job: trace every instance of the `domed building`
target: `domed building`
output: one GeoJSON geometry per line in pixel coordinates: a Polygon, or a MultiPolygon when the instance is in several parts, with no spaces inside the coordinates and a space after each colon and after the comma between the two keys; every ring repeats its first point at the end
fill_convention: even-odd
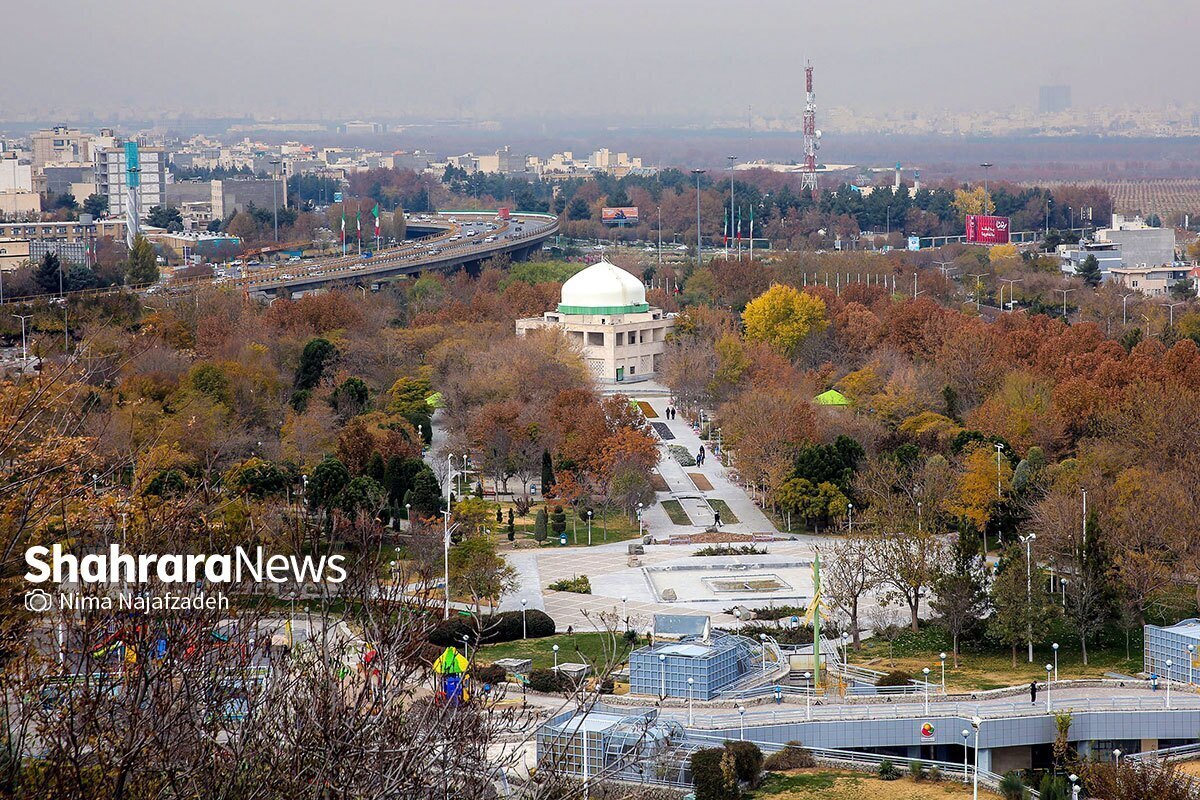
{"type": "Polygon", "coordinates": [[[591,375],[600,383],[618,383],[650,379],[661,371],[666,338],[674,323],[674,318],[647,304],[644,284],[630,273],[604,259],[578,272],[563,284],[558,308],[539,317],[519,319],[516,323],[517,336],[523,336],[529,331],[553,326],[560,329],[579,346],[591,375]]]}

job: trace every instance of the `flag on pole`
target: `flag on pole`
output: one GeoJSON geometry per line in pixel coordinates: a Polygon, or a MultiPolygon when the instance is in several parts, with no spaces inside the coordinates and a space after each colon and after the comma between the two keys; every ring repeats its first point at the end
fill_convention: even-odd
{"type": "Polygon", "coordinates": [[[730,221],[727,209],[724,213],[723,232],[723,245],[727,247],[729,238],[729,227],[730,221]]]}
{"type": "Polygon", "coordinates": [[[371,212],[374,218],[375,237],[378,238],[380,234],[380,209],[377,202],[371,212]]]}
{"type": "Polygon", "coordinates": [[[737,217],[736,228],[736,237],[739,243],[742,239],[741,216],[741,209],[739,206],[736,210],[737,217]]]}
{"type": "Polygon", "coordinates": [[[345,246],[346,234],[346,221],[344,204],[341,211],[341,235],[343,246],[343,251],[345,246]]]}

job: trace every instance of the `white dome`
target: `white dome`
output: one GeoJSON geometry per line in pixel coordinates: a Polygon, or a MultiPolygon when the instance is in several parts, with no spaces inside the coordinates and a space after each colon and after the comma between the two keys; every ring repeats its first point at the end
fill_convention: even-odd
{"type": "Polygon", "coordinates": [[[560,312],[580,314],[595,313],[629,313],[643,311],[647,308],[644,284],[630,273],[603,259],[579,272],[564,283],[561,292],[560,312]]]}

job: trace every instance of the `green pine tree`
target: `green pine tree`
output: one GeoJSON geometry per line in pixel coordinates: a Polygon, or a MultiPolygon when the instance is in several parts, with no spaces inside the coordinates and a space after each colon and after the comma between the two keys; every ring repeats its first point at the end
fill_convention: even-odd
{"type": "Polygon", "coordinates": [[[544,450],[542,456],[541,474],[542,490],[543,495],[547,495],[556,483],[552,457],[548,450],[544,450]]]}
{"type": "Polygon", "coordinates": [[[1089,254],[1076,270],[1076,274],[1088,285],[1094,288],[1099,285],[1102,279],[1102,274],[1097,259],[1093,254],[1089,254]]]}
{"type": "Polygon", "coordinates": [[[539,508],[535,517],[534,532],[534,539],[540,543],[545,541],[547,537],[547,514],[545,508],[539,508]]]}
{"type": "Polygon", "coordinates": [[[145,237],[138,235],[135,239],[126,270],[126,283],[132,285],[142,285],[155,283],[159,278],[159,272],[156,255],[152,245],[145,237]]]}

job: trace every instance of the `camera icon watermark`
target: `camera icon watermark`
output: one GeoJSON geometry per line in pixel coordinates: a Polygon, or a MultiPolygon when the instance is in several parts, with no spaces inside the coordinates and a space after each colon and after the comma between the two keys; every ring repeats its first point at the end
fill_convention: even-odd
{"type": "Polygon", "coordinates": [[[53,607],[54,603],[53,597],[48,593],[40,589],[35,589],[25,593],[24,598],[24,605],[26,609],[32,612],[39,613],[47,611],[53,607]]]}

